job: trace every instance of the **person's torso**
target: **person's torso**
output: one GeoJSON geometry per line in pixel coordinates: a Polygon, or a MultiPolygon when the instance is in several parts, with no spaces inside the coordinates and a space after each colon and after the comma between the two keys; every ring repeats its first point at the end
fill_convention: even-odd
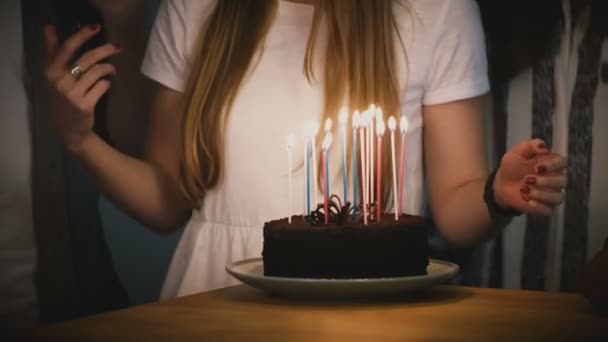
{"type": "MultiPolygon", "coordinates": [[[[320,120],[323,107],[323,49],[318,49],[315,58],[315,69],[316,82],[309,82],[304,75],[304,58],[314,11],[313,6],[279,1],[277,16],[267,35],[260,59],[244,80],[229,115],[225,143],[223,177],[219,185],[207,194],[199,214],[204,221],[242,226],[261,226],[266,220],[288,216],[288,172],[284,138],[291,133],[296,134],[297,142],[293,150],[293,210],[292,214],[303,213],[305,172],[302,129],[308,122],[320,120]]],[[[443,7],[443,1],[410,1],[410,8],[395,4],[394,10],[400,36],[395,35],[396,56],[401,106],[401,113],[385,113],[385,119],[391,116],[407,115],[409,123],[406,156],[406,213],[420,214],[422,206],[422,101],[429,72],[433,45],[433,19],[443,7]]],[[[186,48],[192,52],[200,25],[200,12],[210,10],[210,2],[186,1],[187,22],[186,48]]],[[[331,153],[330,166],[331,192],[342,196],[342,175],[339,132],[334,122],[334,142],[331,153]]],[[[352,128],[350,120],[347,125],[347,148],[351,148],[352,128]]],[[[349,178],[349,192],[352,192],[352,179],[349,178]]],[[[319,133],[322,139],[323,129],[319,133]]]]}

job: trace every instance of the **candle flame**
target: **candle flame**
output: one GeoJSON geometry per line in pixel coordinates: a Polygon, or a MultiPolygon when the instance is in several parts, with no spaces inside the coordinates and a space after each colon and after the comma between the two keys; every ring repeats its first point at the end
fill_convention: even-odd
{"type": "Polygon", "coordinates": [[[389,130],[394,131],[396,128],[396,119],[392,116],[390,116],[388,120],[388,126],[389,130]]]}
{"type": "Polygon", "coordinates": [[[333,137],[331,132],[328,132],[325,137],[323,141],[322,148],[326,151],[328,151],[333,141],[333,137]]]}
{"type": "Polygon", "coordinates": [[[327,118],[326,122],[325,120],[325,125],[324,129],[326,133],[330,132],[332,128],[332,122],[331,118],[327,118]]]}
{"type": "Polygon", "coordinates": [[[295,134],[291,133],[293,134],[289,134],[286,138],[286,146],[288,150],[291,150],[295,144],[296,142],[296,138],[295,134]]]}
{"type": "Polygon", "coordinates": [[[354,129],[356,129],[360,127],[361,123],[361,115],[359,111],[355,111],[353,115],[352,121],[352,125],[354,129]]]}
{"type": "Polygon", "coordinates": [[[377,122],[381,120],[383,120],[384,116],[382,109],[378,107],[376,111],[376,115],[375,118],[377,122]]]}
{"type": "Polygon", "coordinates": [[[370,114],[369,110],[367,110],[362,113],[361,118],[360,126],[365,127],[369,125],[370,121],[370,114]]]}
{"type": "Polygon", "coordinates": [[[319,124],[320,123],[311,121],[311,122],[306,123],[303,128],[302,131],[303,136],[309,138],[314,137],[317,135],[319,128],[319,124]]]}
{"type": "Polygon", "coordinates": [[[346,124],[348,113],[348,111],[346,107],[344,107],[340,110],[339,117],[339,124],[342,126],[346,124]]]}
{"type": "Polygon", "coordinates": [[[376,128],[376,132],[379,137],[381,137],[384,135],[386,127],[383,119],[379,119],[381,120],[377,121],[376,128]]]}
{"type": "Polygon", "coordinates": [[[408,120],[406,116],[405,115],[401,117],[400,124],[400,130],[402,134],[405,134],[407,132],[408,128],[408,120]]]}

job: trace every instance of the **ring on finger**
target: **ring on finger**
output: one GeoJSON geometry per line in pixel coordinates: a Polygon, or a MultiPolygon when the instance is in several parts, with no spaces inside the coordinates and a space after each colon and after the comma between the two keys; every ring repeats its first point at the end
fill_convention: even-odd
{"type": "Polygon", "coordinates": [[[70,70],[70,74],[77,80],[78,80],[82,77],[85,72],[81,66],[77,64],[75,64],[70,70]]]}

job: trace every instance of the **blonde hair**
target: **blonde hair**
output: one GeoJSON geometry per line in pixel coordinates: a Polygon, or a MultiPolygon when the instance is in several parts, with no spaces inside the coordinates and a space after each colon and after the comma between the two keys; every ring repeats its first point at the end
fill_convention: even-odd
{"type": "MultiPolygon", "coordinates": [[[[201,203],[207,191],[218,185],[222,177],[225,128],[230,110],[242,82],[262,48],[264,39],[276,13],[277,0],[219,0],[208,20],[198,42],[198,53],[195,59],[186,94],[185,116],[183,122],[183,135],[181,175],[181,186],[188,199],[195,203],[201,203]]],[[[324,104],[323,119],[330,117],[336,122],[340,107],[363,110],[373,103],[380,107],[389,115],[399,116],[399,94],[395,66],[394,34],[399,35],[393,15],[393,0],[316,0],[314,16],[304,64],[304,73],[310,82],[314,82],[313,61],[322,24],[327,34],[327,43],[324,72],[324,104]]],[[[384,158],[384,179],[389,180],[389,158],[384,158]]],[[[384,199],[389,193],[389,182],[385,182],[383,189],[384,199]]],[[[389,145],[384,138],[383,150],[388,151],[389,145]]]]}

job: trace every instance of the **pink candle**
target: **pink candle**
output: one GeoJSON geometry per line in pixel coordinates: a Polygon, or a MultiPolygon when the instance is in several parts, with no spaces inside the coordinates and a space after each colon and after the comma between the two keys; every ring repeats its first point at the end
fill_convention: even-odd
{"type": "Polygon", "coordinates": [[[406,134],[408,126],[408,121],[406,116],[402,116],[400,121],[401,141],[400,167],[399,170],[400,175],[399,184],[399,194],[398,213],[399,217],[401,215],[403,206],[404,179],[405,169],[405,154],[406,134]]]}
{"type": "Polygon", "coordinates": [[[370,173],[369,177],[370,181],[369,183],[370,193],[369,198],[370,196],[370,203],[374,203],[374,164],[376,159],[374,157],[374,138],[376,137],[374,121],[376,118],[376,105],[371,105],[369,108],[369,158],[370,168],[369,166],[370,173]]]}
{"type": "MultiPolygon", "coordinates": [[[[326,183],[325,181],[323,190],[324,198],[324,210],[325,216],[324,214],[325,219],[325,223],[327,226],[329,215],[328,210],[328,206],[327,181],[326,183]]],[[[326,174],[327,176],[326,163],[327,154],[325,149],[323,149],[322,156],[322,174],[324,175],[324,179],[327,179],[326,174]]]]}
{"type": "Polygon", "coordinates": [[[385,128],[384,120],[380,118],[377,122],[376,128],[377,134],[377,160],[376,162],[377,166],[376,170],[377,176],[377,208],[376,213],[377,223],[381,223],[382,205],[382,174],[381,170],[382,158],[382,139],[384,134],[385,128]]]}

